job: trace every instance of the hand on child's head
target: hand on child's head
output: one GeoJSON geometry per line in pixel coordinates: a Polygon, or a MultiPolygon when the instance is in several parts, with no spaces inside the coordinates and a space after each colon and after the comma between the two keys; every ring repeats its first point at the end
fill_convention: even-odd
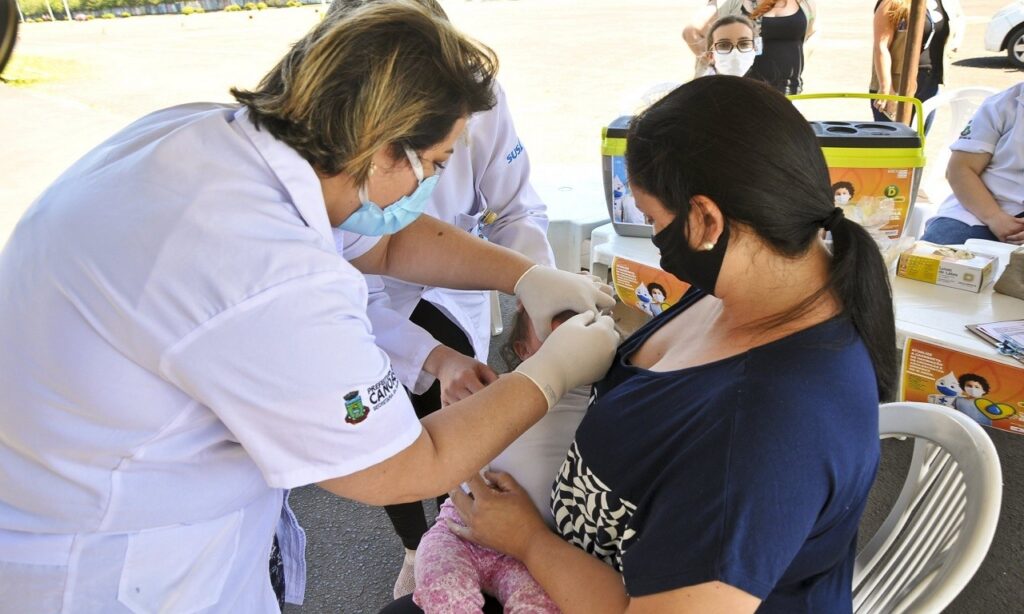
{"type": "Polygon", "coordinates": [[[552,331],[566,321],[578,314],[575,312],[570,310],[566,310],[556,315],[552,320],[552,326],[551,324],[552,331]]]}

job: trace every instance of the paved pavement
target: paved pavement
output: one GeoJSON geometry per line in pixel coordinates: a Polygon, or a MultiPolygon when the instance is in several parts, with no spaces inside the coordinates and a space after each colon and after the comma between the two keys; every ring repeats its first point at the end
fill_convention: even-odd
{"type": "MultiPolygon", "coordinates": [[[[198,100],[228,100],[227,87],[254,85],[265,70],[320,16],[316,7],[258,12],[150,17],[80,23],[25,24],[16,54],[74,58],[83,68],[67,80],[23,89],[0,85],[0,219],[1,245],[30,201],[70,163],[115,130],[147,112],[167,105],[198,100]]],[[[597,136],[602,125],[631,107],[633,99],[654,83],[685,81],[692,72],[692,58],[679,41],[680,26],[700,0],[528,0],[492,2],[442,1],[456,25],[495,48],[502,61],[501,80],[508,93],[521,135],[538,170],[549,177],[560,165],[591,167],[599,181],[597,136]]],[[[310,588],[305,607],[287,607],[285,612],[374,612],[387,601],[402,551],[382,511],[335,498],[311,486],[293,493],[294,507],[310,534],[310,588]]],[[[1024,475],[1014,469],[1024,466],[1024,438],[990,430],[1003,462],[1006,485],[1000,530],[986,563],[949,612],[1024,611],[1024,587],[1019,578],[1024,552],[1024,475]]],[[[804,74],[807,92],[865,90],[869,79],[870,4],[864,0],[819,1],[821,38],[804,74]]],[[[962,50],[947,71],[947,86],[984,85],[1001,89],[1018,82],[1024,74],[1010,69],[1003,56],[983,51],[982,38],[987,18],[1007,0],[962,0],[971,23],[962,50]]],[[[884,502],[898,490],[907,446],[886,444],[886,459],[865,526],[877,525],[884,502]]],[[[806,110],[815,119],[865,118],[865,106],[831,103],[806,110]]],[[[941,123],[932,134],[945,134],[941,123]]]]}

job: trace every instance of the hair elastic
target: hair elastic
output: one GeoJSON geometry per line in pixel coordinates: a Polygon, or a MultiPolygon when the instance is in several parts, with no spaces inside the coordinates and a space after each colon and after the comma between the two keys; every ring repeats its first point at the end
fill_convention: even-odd
{"type": "Polygon", "coordinates": [[[845,217],[843,209],[839,207],[835,207],[831,213],[821,222],[821,225],[825,230],[830,231],[841,221],[846,218],[845,217]]]}

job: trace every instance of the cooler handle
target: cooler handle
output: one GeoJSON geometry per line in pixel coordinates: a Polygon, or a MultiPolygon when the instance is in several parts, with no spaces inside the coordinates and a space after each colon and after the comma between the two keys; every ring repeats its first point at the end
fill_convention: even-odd
{"type": "Polygon", "coordinates": [[[904,96],[888,94],[870,93],[817,93],[815,94],[799,94],[786,96],[791,100],[804,100],[838,98],[854,98],[876,100],[890,100],[898,102],[910,103],[915,106],[916,111],[917,129],[923,145],[925,137],[924,127],[925,123],[922,104],[919,99],[909,96],[904,96]]]}

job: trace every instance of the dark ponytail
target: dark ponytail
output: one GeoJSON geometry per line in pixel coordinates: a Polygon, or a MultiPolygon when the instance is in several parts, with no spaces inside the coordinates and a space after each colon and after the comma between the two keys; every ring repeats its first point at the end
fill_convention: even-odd
{"type": "Polygon", "coordinates": [[[840,300],[862,337],[874,364],[878,383],[880,401],[895,400],[898,366],[892,297],[887,270],[876,243],[862,226],[844,218],[832,225],[833,254],[829,287],[840,300]]]}
{"type": "Polygon", "coordinates": [[[827,224],[833,233],[833,256],[829,280],[823,288],[809,289],[808,297],[797,306],[762,323],[767,328],[805,314],[824,294],[832,292],[861,336],[874,365],[880,399],[889,401],[896,391],[897,361],[893,308],[887,270],[875,242],[862,227],[835,214],[828,169],[813,132],[805,119],[785,97],[763,83],[740,77],[715,76],[694,80],[673,91],[633,120],[627,142],[627,161],[630,183],[652,195],[678,216],[688,217],[691,199],[700,194],[716,202],[727,222],[745,224],[779,255],[794,258],[805,254],[819,239],[820,230],[827,224]]]}

